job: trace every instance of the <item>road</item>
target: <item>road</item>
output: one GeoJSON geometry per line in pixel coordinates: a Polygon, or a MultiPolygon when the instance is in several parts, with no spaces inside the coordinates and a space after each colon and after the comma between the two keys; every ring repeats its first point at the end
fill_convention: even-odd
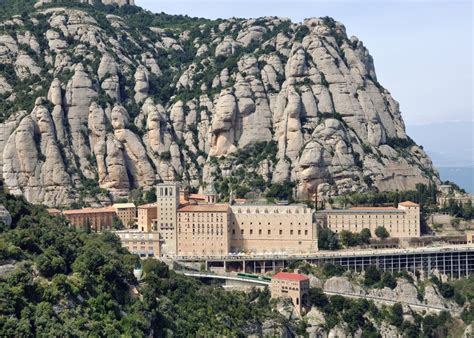
{"type": "MultiPolygon", "coordinates": [[[[359,299],[364,299],[373,300],[374,302],[383,303],[387,305],[393,305],[396,303],[400,303],[404,305],[407,305],[414,309],[425,310],[429,310],[438,312],[445,311],[451,311],[448,308],[431,305],[409,302],[396,300],[368,295],[355,294],[324,290],[323,288],[323,292],[328,295],[338,295],[350,298],[359,299]]],[[[197,272],[187,272],[177,271],[175,272],[182,273],[187,276],[199,278],[207,278],[229,280],[237,281],[265,286],[265,285],[269,286],[271,282],[250,279],[244,278],[229,274],[222,275],[222,274],[205,273],[197,272]]]]}

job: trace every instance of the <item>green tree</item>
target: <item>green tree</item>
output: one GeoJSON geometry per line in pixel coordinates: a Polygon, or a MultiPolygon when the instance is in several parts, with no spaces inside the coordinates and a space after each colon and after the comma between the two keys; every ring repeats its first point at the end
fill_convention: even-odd
{"type": "Polygon", "coordinates": [[[332,231],[328,228],[322,228],[318,233],[318,245],[319,249],[324,250],[335,250],[339,249],[339,243],[337,235],[332,231]]]}
{"type": "Polygon", "coordinates": [[[116,230],[120,230],[124,229],[124,225],[122,221],[118,216],[114,215],[112,219],[112,228],[116,230]]]}
{"type": "Polygon", "coordinates": [[[370,244],[371,234],[370,230],[366,228],[365,228],[361,230],[360,235],[360,239],[361,243],[368,244],[370,244]]]}
{"type": "Polygon", "coordinates": [[[385,227],[381,226],[378,226],[375,230],[375,234],[378,238],[383,239],[385,239],[389,237],[389,234],[385,227]]]}
{"type": "Polygon", "coordinates": [[[309,291],[309,299],[312,305],[322,308],[326,307],[329,303],[329,301],[327,297],[323,292],[321,288],[310,288],[309,291]]]}
{"type": "Polygon", "coordinates": [[[382,275],[381,280],[381,286],[384,287],[388,287],[392,289],[393,289],[397,286],[397,282],[393,275],[392,274],[388,272],[384,272],[382,275]]]}
{"type": "Polygon", "coordinates": [[[401,303],[395,303],[391,308],[389,312],[389,323],[394,326],[399,327],[403,324],[403,308],[401,303]]]}
{"type": "Polygon", "coordinates": [[[364,279],[364,284],[367,286],[372,286],[381,281],[381,275],[379,270],[374,266],[370,266],[365,270],[364,279]]]}

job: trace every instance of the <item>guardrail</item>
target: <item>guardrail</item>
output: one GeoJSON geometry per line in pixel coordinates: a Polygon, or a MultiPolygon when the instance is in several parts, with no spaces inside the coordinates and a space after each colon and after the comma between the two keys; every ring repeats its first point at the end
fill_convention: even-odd
{"type": "Polygon", "coordinates": [[[242,254],[213,256],[175,256],[173,259],[177,261],[216,260],[248,260],[283,259],[296,260],[329,258],[363,256],[386,255],[414,254],[433,253],[437,253],[465,251],[474,251],[474,245],[453,245],[449,246],[441,246],[416,248],[402,249],[384,249],[362,250],[350,250],[328,251],[320,251],[308,254],[242,254]]]}

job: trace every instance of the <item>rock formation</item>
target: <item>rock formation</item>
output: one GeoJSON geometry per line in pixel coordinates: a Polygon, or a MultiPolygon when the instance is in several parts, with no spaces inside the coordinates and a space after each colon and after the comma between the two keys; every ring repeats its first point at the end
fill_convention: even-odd
{"type": "MultiPolygon", "coordinates": [[[[428,156],[407,136],[398,104],[377,80],[372,58],[361,41],[355,37],[347,37],[344,26],[330,18],[311,18],[298,25],[282,18],[267,17],[256,20],[234,19],[195,25],[193,19],[172,31],[158,25],[143,27],[139,22],[155,22],[152,14],[138,10],[133,21],[112,13],[97,17],[98,8],[87,11],[71,6],[41,8],[42,0],[28,17],[5,22],[11,33],[0,34],[0,94],[8,103],[2,117],[3,180],[11,192],[24,195],[31,201],[53,205],[66,204],[86,194],[92,185],[108,191],[112,198],[128,195],[132,189],[150,189],[159,180],[183,180],[194,189],[204,189],[210,182],[220,186],[235,175],[239,185],[262,194],[273,184],[295,183],[294,195],[305,198],[317,191],[322,198],[343,193],[370,189],[387,190],[413,189],[417,183],[436,183],[440,180],[428,156]]],[[[127,5],[134,1],[102,0],[104,4],[127,5]]],[[[226,183],[229,189],[220,193],[237,188],[237,183],[226,183]]]]}

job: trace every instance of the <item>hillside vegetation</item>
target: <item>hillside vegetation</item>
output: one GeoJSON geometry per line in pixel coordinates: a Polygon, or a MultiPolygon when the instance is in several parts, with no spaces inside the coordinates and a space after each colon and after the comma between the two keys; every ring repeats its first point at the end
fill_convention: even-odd
{"type": "Polygon", "coordinates": [[[135,6],[91,5],[70,1],[56,1],[42,5],[26,0],[8,0],[0,3],[0,122],[5,131],[0,147],[3,158],[3,176],[5,184],[12,193],[24,195],[30,202],[53,206],[73,204],[98,205],[149,190],[160,181],[182,181],[194,192],[214,182],[222,199],[228,198],[231,191],[241,198],[249,193],[272,198],[306,199],[317,190],[321,197],[371,190],[378,191],[413,190],[417,184],[438,184],[438,175],[427,155],[406,133],[398,104],[377,80],[373,59],[357,37],[347,37],[344,25],[328,17],[307,19],[302,23],[294,23],[285,18],[231,19],[212,20],[149,12],[135,6]]]}

